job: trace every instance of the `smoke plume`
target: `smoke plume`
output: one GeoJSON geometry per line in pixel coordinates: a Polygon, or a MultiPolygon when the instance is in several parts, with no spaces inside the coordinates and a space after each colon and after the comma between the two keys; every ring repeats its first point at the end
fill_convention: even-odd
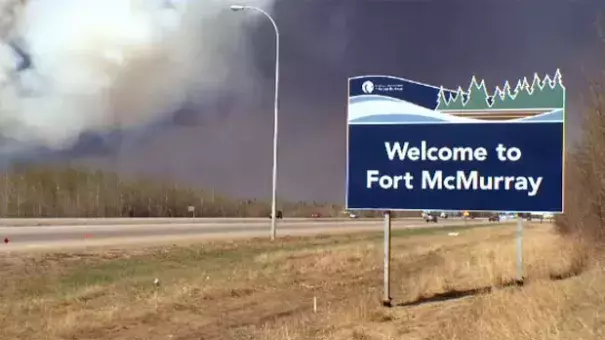
{"type": "MultiPolygon", "coordinates": [[[[245,35],[251,14],[232,14],[229,9],[230,2],[223,0],[185,1],[153,0],[0,0],[0,131],[1,141],[0,152],[7,153],[34,147],[61,149],[71,147],[82,133],[126,129],[152,123],[177,110],[189,97],[209,90],[216,91],[225,86],[224,79],[233,72],[239,73],[244,81],[254,76],[249,56],[245,55],[245,35]]],[[[272,0],[253,3],[269,10],[272,0]]]]}

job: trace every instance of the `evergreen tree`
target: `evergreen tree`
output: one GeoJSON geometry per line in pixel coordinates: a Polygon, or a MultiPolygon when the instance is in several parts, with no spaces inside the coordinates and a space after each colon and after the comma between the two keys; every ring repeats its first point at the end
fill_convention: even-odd
{"type": "Polygon", "coordinates": [[[562,76],[558,68],[553,79],[554,83],[554,87],[549,92],[549,101],[550,107],[555,108],[564,108],[565,98],[565,88],[562,82],[562,76]]]}
{"type": "Polygon", "coordinates": [[[524,76],[522,84],[522,89],[526,91],[524,92],[530,93],[531,90],[530,85],[526,76],[525,78],[524,76]]]}
{"type": "Polygon", "coordinates": [[[534,78],[530,88],[531,88],[531,91],[530,91],[532,95],[543,89],[542,86],[541,81],[537,73],[535,73],[534,76],[534,78]]]}
{"type": "Polygon", "coordinates": [[[512,96],[514,99],[523,89],[523,84],[521,80],[518,80],[518,81],[513,91],[512,96]]]}
{"type": "Polygon", "coordinates": [[[493,107],[494,109],[498,109],[507,108],[507,105],[510,105],[510,103],[514,98],[514,94],[511,86],[509,81],[506,81],[502,90],[503,95],[502,98],[497,107],[493,107]]]}
{"type": "Polygon", "coordinates": [[[487,98],[489,108],[492,108],[495,102],[499,100],[501,97],[501,91],[499,87],[496,87],[492,95],[487,98]]]}
{"type": "MultiPolygon", "coordinates": [[[[540,81],[536,74],[532,87],[534,88],[531,97],[532,108],[539,108],[552,109],[559,108],[563,106],[564,91],[562,87],[558,87],[557,84],[561,81],[553,82],[548,75],[545,76],[544,81],[540,81]]],[[[560,73],[558,77],[560,78],[560,73]]]]}
{"type": "Polygon", "coordinates": [[[548,88],[544,86],[544,82],[540,78],[537,73],[534,74],[534,78],[530,88],[530,95],[528,103],[528,108],[545,108],[549,107],[548,98],[549,93],[548,88]]]}
{"type": "Polygon", "coordinates": [[[534,107],[532,99],[531,87],[526,77],[523,79],[521,91],[517,95],[512,103],[513,108],[524,109],[532,108],[534,107]]]}
{"type": "Polygon", "coordinates": [[[497,86],[492,97],[490,109],[496,109],[502,106],[506,93],[504,89],[501,89],[497,86]]]}
{"type": "Polygon", "coordinates": [[[464,104],[465,98],[463,91],[461,87],[458,87],[458,88],[455,95],[450,100],[447,106],[447,110],[463,110],[464,108],[464,104]]]}
{"type": "Polygon", "coordinates": [[[505,100],[509,98],[512,98],[511,87],[511,86],[509,82],[510,81],[506,81],[503,88],[503,95],[505,100]]]}
{"type": "Polygon", "coordinates": [[[542,83],[542,87],[547,90],[548,90],[547,88],[551,89],[555,87],[555,83],[554,80],[553,81],[547,73],[544,78],[542,83]]]}
{"type": "Polygon", "coordinates": [[[488,94],[486,88],[485,81],[483,80],[479,84],[476,79],[474,75],[469,86],[468,95],[468,99],[464,105],[464,110],[484,110],[488,108],[488,94]]]}
{"type": "Polygon", "coordinates": [[[559,69],[557,69],[556,73],[555,73],[553,81],[554,83],[554,87],[561,86],[559,87],[564,88],[563,84],[562,83],[562,77],[561,73],[559,69]]]}
{"type": "Polygon", "coordinates": [[[523,84],[521,80],[519,80],[516,85],[514,89],[513,88],[511,92],[511,87],[508,81],[505,84],[504,89],[505,93],[505,97],[498,107],[492,107],[495,109],[515,109],[514,102],[517,96],[522,92],[523,88],[523,84]]]}
{"type": "Polygon", "coordinates": [[[443,110],[447,109],[449,102],[449,100],[445,98],[445,91],[442,85],[441,87],[438,96],[437,101],[437,105],[435,109],[436,110],[443,110]]]}

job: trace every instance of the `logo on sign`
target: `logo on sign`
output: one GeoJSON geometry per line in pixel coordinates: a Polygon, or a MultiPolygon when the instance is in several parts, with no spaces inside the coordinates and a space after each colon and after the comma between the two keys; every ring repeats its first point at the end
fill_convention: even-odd
{"type": "Polygon", "coordinates": [[[375,83],[370,80],[365,80],[361,85],[362,92],[365,94],[371,94],[377,92],[395,92],[395,91],[399,92],[404,91],[403,84],[393,84],[375,83]]]}
{"type": "Polygon", "coordinates": [[[369,81],[365,81],[362,85],[362,91],[367,94],[371,94],[374,90],[374,86],[373,82],[369,81]]]}

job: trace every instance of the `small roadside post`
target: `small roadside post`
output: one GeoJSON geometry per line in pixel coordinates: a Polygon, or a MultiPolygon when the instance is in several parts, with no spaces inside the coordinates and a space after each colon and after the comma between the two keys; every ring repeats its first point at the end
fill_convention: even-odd
{"type": "Polygon", "coordinates": [[[388,307],[392,307],[392,299],[390,293],[390,270],[391,248],[391,211],[385,211],[384,214],[384,267],[383,280],[384,278],[383,287],[383,306],[388,307]]]}
{"type": "Polygon", "coordinates": [[[518,285],[522,285],[524,280],[523,265],[523,218],[518,213],[517,218],[516,249],[516,254],[517,276],[516,282],[518,285]]]}
{"type": "Polygon", "coordinates": [[[195,218],[196,217],[195,212],[195,206],[188,206],[188,212],[190,212],[191,213],[193,218],[195,218]]]}

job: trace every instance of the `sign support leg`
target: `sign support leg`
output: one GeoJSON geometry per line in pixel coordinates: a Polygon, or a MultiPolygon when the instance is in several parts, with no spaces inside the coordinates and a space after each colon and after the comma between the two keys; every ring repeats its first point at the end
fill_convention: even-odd
{"type": "Polygon", "coordinates": [[[391,211],[385,211],[384,214],[384,276],[383,299],[383,306],[388,307],[392,307],[392,300],[390,294],[390,263],[391,255],[390,257],[391,249],[391,211]]]}
{"type": "Polygon", "coordinates": [[[524,279],[523,274],[524,276],[523,269],[523,221],[522,217],[518,216],[517,221],[517,236],[516,240],[517,246],[516,262],[517,268],[517,284],[522,284],[524,279]]]}

